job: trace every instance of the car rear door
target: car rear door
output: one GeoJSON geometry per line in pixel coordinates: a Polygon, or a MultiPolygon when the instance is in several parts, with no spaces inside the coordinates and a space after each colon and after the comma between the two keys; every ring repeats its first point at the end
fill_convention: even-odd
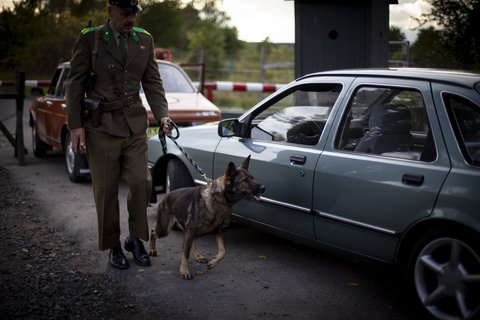
{"type": "Polygon", "coordinates": [[[311,214],[312,200],[312,190],[315,167],[325,142],[327,122],[332,118],[333,111],[341,98],[343,83],[326,79],[321,83],[300,83],[295,87],[267,100],[246,117],[246,121],[250,124],[248,138],[233,137],[229,138],[222,138],[216,150],[214,160],[214,175],[218,176],[224,173],[228,161],[233,161],[238,166],[247,156],[251,155],[249,171],[253,174],[255,180],[265,185],[266,189],[260,202],[242,201],[235,206],[234,213],[240,217],[306,238],[314,239],[313,218],[311,214]]]}
{"type": "Polygon", "coordinates": [[[397,243],[402,232],[416,221],[430,215],[441,187],[450,169],[450,162],[439,126],[430,89],[430,84],[426,81],[395,81],[378,78],[363,79],[358,77],[350,89],[348,102],[338,115],[321,157],[315,172],[313,192],[313,202],[315,234],[318,241],[331,245],[386,261],[392,261],[397,243]],[[389,120],[380,121],[375,117],[378,109],[386,117],[396,114],[389,120]],[[386,126],[390,122],[394,123],[380,131],[379,127],[386,126]],[[388,136],[387,131],[394,131],[393,137],[388,136]]]}
{"type": "Polygon", "coordinates": [[[63,149],[61,135],[63,126],[66,124],[66,85],[69,68],[62,67],[58,69],[61,70],[54,92],[46,98],[46,102],[44,106],[45,118],[45,133],[50,141],[56,144],[57,148],[63,149]]]}
{"type": "Polygon", "coordinates": [[[46,96],[40,98],[35,101],[36,107],[36,121],[37,133],[42,140],[50,144],[51,142],[49,132],[50,130],[47,123],[49,120],[48,118],[50,114],[50,107],[52,103],[52,99],[54,99],[56,90],[63,68],[59,66],[55,72],[50,83],[46,96]]]}

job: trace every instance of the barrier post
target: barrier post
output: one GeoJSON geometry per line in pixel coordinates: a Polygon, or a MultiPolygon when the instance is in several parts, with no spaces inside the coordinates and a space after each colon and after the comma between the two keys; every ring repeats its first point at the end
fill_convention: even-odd
{"type": "Polygon", "coordinates": [[[25,71],[17,69],[15,71],[15,84],[17,96],[16,99],[16,140],[15,155],[18,159],[19,165],[23,165],[25,157],[24,137],[23,130],[23,114],[25,94],[25,71]]]}

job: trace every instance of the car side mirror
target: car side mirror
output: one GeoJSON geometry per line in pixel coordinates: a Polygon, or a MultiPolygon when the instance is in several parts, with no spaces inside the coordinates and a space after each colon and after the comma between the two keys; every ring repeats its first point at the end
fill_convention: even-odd
{"type": "Polygon", "coordinates": [[[38,87],[34,87],[32,88],[31,89],[31,95],[34,96],[40,97],[38,96],[44,96],[44,92],[42,88],[38,87]]]}
{"type": "Polygon", "coordinates": [[[239,123],[238,119],[234,118],[230,119],[225,119],[220,121],[218,125],[218,135],[221,137],[230,137],[238,135],[240,127],[240,123],[239,123]]]}

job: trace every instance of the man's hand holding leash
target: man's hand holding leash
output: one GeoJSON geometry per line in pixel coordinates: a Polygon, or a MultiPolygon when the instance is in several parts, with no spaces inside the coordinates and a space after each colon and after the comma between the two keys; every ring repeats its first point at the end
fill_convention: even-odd
{"type": "Polygon", "coordinates": [[[165,118],[161,118],[160,124],[163,129],[163,131],[167,136],[171,136],[171,130],[172,128],[170,124],[172,121],[167,117],[163,117],[165,118]]]}

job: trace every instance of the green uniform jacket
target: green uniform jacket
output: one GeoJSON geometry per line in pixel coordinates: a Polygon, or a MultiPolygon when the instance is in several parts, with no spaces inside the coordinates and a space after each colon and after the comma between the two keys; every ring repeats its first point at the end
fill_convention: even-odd
{"type": "MultiPolygon", "coordinates": [[[[98,77],[93,87],[86,93],[89,98],[98,98],[105,102],[113,102],[139,93],[141,81],[149,105],[157,121],[168,116],[168,106],[163,85],[154,55],[154,46],[152,37],[142,29],[136,27],[129,38],[128,47],[128,57],[124,66],[122,62],[122,53],[114,37],[108,21],[99,32],[98,54],[96,59],[95,68],[98,77]],[[121,94],[120,98],[115,95],[114,84],[108,66],[111,62],[114,68],[116,86],[120,89],[121,94]]],[[[69,129],[75,129],[83,126],[104,132],[114,136],[127,137],[132,133],[136,134],[144,132],[148,126],[146,110],[140,101],[122,110],[111,112],[103,112],[101,118],[101,125],[97,128],[92,128],[91,124],[87,122],[83,123],[81,115],[81,99],[84,95],[84,83],[91,66],[91,54],[94,44],[95,33],[93,28],[82,30],[78,37],[75,45],[74,54],[70,62],[71,70],[68,77],[67,98],[67,120],[69,129]]]]}

